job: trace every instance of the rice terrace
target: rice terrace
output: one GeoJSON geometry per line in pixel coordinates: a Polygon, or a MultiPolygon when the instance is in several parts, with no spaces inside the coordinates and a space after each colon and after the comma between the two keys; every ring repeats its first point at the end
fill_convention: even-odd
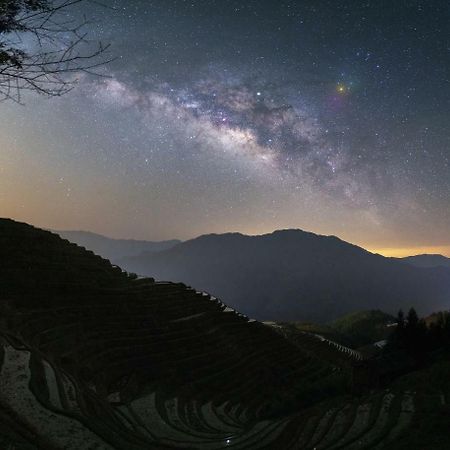
{"type": "Polygon", "coordinates": [[[0,0],[0,450],[450,450],[450,7],[447,0],[377,0],[0,0]]]}

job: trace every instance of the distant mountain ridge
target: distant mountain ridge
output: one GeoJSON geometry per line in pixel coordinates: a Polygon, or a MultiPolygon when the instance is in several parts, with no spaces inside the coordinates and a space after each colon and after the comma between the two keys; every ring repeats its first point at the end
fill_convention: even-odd
{"type": "Polygon", "coordinates": [[[381,309],[395,315],[399,308],[408,309],[413,306],[422,314],[449,307],[450,269],[442,267],[426,269],[411,266],[403,261],[375,254],[333,236],[322,236],[300,230],[281,230],[259,236],[247,236],[239,233],[215,234],[204,235],[181,243],[167,250],[122,259],[119,264],[128,270],[160,279],[167,279],[184,282],[219,296],[230,305],[248,315],[260,320],[291,320],[330,321],[355,310],[370,309],[381,309]]]}
{"type": "Polygon", "coordinates": [[[411,265],[418,267],[428,268],[437,267],[446,267],[450,268],[450,258],[444,256],[439,254],[423,254],[401,258],[402,261],[411,265]]]}
{"type": "Polygon", "coordinates": [[[143,252],[151,252],[165,250],[170,248],[182,242],[176,239],[156,242],[152,241],[128,239],[117,239],[94,233],[85,231],[60,231],[54,230],[53,232],[58,234],[63,238],[93,251],[97,254],[115,263],[122,258],[139,255],[143,252]]]}

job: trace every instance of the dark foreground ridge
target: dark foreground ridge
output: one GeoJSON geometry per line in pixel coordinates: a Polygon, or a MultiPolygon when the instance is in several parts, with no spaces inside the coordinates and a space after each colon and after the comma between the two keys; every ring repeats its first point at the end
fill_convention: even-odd
{"type": "Polygon", "coordinates": [[[152,279],[136,279],[100,257],[51,233],[3,218],[0,222],[0,364],[0,448],[29,449],[161,449],[165,448],[204,449],[323,449],[396,448],[395,443],[411,425],[416,407],[414,392],[402,389],[374,391],[361,399],[351,396],[348,389],[353,358],[359,366],[362,362],[348,350],[307,336],[287,339],[271,327],[250,319],[227,307],[215,298],[179,283],[156,282],[152,279]],[[346,357],[337,357],[343,350],[346,357]]]}

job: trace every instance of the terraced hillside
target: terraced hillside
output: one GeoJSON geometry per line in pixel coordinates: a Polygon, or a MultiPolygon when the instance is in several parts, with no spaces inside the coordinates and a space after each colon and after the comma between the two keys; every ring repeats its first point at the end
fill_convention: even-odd
{"type": "Polygon", "coordinates": [[[0,449],[122,449],[126,450],[175,448],[196,449],[277,449],[385,448],[408,428],[414,413],[414,393],[400,389],[376,392],[366,398],[353,398],[344,391],[348,378],[337,362],[341,350],[326,342],[331,357],[318,356],[309,338],[294,344],[270,327],[237,313],[215,298],[184,285],[131,277],[101,258],[48,232],[9,220],[0,220],[0,363],[0,449]]]}

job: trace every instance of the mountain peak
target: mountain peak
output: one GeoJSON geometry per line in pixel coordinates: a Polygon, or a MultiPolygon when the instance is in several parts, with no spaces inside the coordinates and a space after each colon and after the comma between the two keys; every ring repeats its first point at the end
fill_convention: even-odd
{"type": "Polygon", "coordinates": [[[408,265],[400,261],[373,254],[362,248],[344,241],[335,236],[324,236],[297,229],[287,229],[256,236],[249,236],[238,233],[214,234],[204,235],[178,245],[169,250],[122,260],[122,264],[127,270],[161,279],[168,279],[184,282],[220,296],[233,307],[258,320],[292,320],[329,321],[355,310],[382,309],[394,314],[401,308],[408,309],[414,305],[420,312],[440,309],[447,303],[447,293],[450,286],[450,273],[438,274],[436,270],[426,271],[408,265]]]}

